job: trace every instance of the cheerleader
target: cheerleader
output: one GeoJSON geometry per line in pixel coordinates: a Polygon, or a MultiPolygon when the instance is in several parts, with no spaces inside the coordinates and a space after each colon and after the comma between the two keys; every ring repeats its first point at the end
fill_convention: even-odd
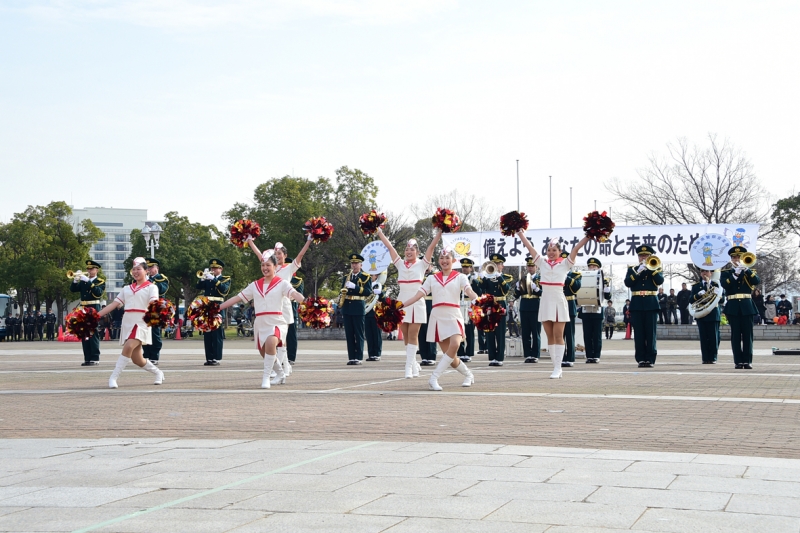
{"type": "Polygon", "coordinates": [[[565,351],[564,336],[564,327],[570,320],[567,301],[563,293],[563,287],[568,273],[574,264],[578,250],[591,240],[587,235],[575,245],[566,259],[561,259],[561,246],[552,240],[547,245],[547,258],[542,257],[525,236],[521,230],[518,235],[529,252],[540,273],[540,283],[542,290],[539,311],[539,321],[543,325],[548,341],[548,348],[554,367],[550,378],[555,379],[561,378],[562,374],[561,365],[565,351]]]}
{"type": "Polygon", "coordinates": [[[259,353],[264,360],[264,369],[261,388],[268,389],[271,384],[285,384],[285,374],[280,365],[276,365],[277,359],[277,349],[285,343],[288,326],[283,310],[283,301],[290,298],[301,303],[305,298],[292,287],[290,283],[277,275],[277,261],[273,250],[266,250],[262,256],[261,267],[263,278],[251,283],[235,297],[228,300],[219,306],[221,311],[239,303],[254,302],[256,317],[254,324],[254,337],[259,353]],[[270,382],[270,372],[275,365],[277,376],[270,382]]]}
{"type": "Polygon", "coordinates": [[[120,343],[123,347],[113,372],[109,379],[109,388],[114,389],[118,388],[117,380],[125,367],[131,359],[137,366],[150,372],[156,376],[154,385],[162,385],[165,376],[162,371],[150,361],[144,358],[142,346],[152,344],[152,331],[150,326],[145,323],[144,315],[150,302],[158,300],[159,296],[157,287],[148,280],[146,269],[146,262],[144,258],[138,257],[133,260],[133,266],[130,273],[134,279],[133,283],[124,287],[114,301],[98,312],[101,318],[121,305],[125,308],[121,326],[120,343]]]}
{"type": "MultiPolygon", "coordinates": [[[[292,262],[288,266],[286,262],[288,251],[281,242],[277,242],[272,250],[273,256],[277,262],[276,275],[280,278],[290,283],[294,275],[301,266],[302,259],[309,248],[313,238],[310,233],[305,244],[292,262]]],[[[288,330],[284,340],[288,340],[289,336],[293,338],[296,346],[296,333],[294,321],[294,311],[291,303],[288,298],[284,298],[282,308],[283,315],[284,319],[288,325],[288,330]]],[[[292,370],[292,366],[288,358],[286,342],[283,342],[278,348],[276,366],[280,365],[286,377],[291,376],[292,370]]],[[[247,242],[258,258],[263,258],[262,254],[253,241],[252,237],[248,235],[247,242]]]]}
{"type": "MultiPolygon", "coordinates": [[[[413,237],[407,242],[404,252],[404,259],[401,258],[381,229],[379,228],[376,233],[389,251],[391,259],[398,270],[399,300],[404,302],[414,297],[424,278],[431,261],[434,249],[441,237],[441,230],[436,231],[432,240],[426,251],[422,260],[418,260],[419,250],[417,242],[413,237]]],[[[415,297],[416,305],[410,306],[406,311],[404,319],[400,326],[406,350],[405,378],[418,377],[420,368],[416,360],[418,336],[421,324],[427,323],[427,315],[425,301],[415,297]]]]}
{"type": "Polygon", "coordinates": [[[433,301],[431,314],[427,329],[427,342],[438,342],[444,354],[429,379],[429,388],[434,391],[443,391],[437,380],[448,366],[452,366],[465,377],[462,387],[470,387],[474,382],[474,375],[456,355],[464,334],[464,322],[459,303],[462,292],[472,299],[476,299],[477,295],[471,288],[469,279],[463,274],[452,270],[455,260],[454,251],[445,248],[439,255],[440,272],[428,277],[412,298],[402,301],[404,307],[410,307],[427,295],[432,295],[433,301]]]}

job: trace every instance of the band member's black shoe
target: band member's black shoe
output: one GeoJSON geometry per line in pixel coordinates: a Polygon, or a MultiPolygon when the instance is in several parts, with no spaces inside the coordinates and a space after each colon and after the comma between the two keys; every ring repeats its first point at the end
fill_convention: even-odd
{"type": "Polygon", "coordinates": [[[744,364],[743,365],[743,369],[753,369],[752,365],[748,363],[744,364]]]}

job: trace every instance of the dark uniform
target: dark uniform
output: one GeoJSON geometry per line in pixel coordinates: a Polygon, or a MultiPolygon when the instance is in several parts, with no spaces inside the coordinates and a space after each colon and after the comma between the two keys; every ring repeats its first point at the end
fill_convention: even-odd
{"type": "MultiPolygon", "coordinates": [[[[436,364],[437,344],[434,342],[427,342],[427,325],[430,321],[430,317],[432,310],[432,295],[428,294],[423,298],[425,302],[427,319],[425,323],[420,324],[420,328],[418,334],[418,340],[417,344],[421,360],[420,363],[423,366],[431,366],[436,364]]],[[[426,273],[423,283],[430,276],[434,274],[433,270],[426,273]]]]}
{"type": "MultiPolygon", "coordinates": [[[[528,275],[522,277],[515,288],[515,295],[520,301],[519,309],[524,361],[526,363],[538,363],[541,345],[541,324],[538,319],[541,293],[539,272],[530,277],[530,284],[528,280],[528,275]]],[[[526,266],[534,266],[535,262],[529,256],[526,260],[526,266]]]]}
{"type": "MultiPolygon", "coordinates": [[[[223,320],[223,326],[203,334],[205,355],[206,359],[205,366],[217,366],[222,358],[223,351],[224,329],[225,317],[224,310],[222,314],[223,320]]],[[[201,278],[196,284],[196,288],[203,291],[203,296],[205,296],[211,301],[222,303],[229,292],[231,287],[231,280],[229,276],[224,276],[220,275],[210,279],[201,278]]],[[[216,258],[210,260],[209,268],[224,268],[224,262],[216,258]]]]}
{"type": "MultiPolygon", "coordinates": [[[[561,366],[564,367],[574,367],[576,347],[575,331],[577,312],[577,292],[580,290],[582,281],[580,272],[570,271],[565,279],[563,290],[567,303],[570,321],[564,325],[565,352],[561,366]]],[[[569,253],[563,252],[560,256],[564,259],[569,258],[569,253]]]]}
{"type": "MultiPolygon", "coordinates": [[[[466,300],[463,292],[461,296],[462,304],[466,307],[465,330],[465,334],[457,354],[461,360],[468,363],[475,354],[475,326],[469,317],[469,311],[471,304],[468,298],[466,300]]],[[[480,297],[480,284],[478,276],[473,272],[468,277],[471,289],[480,297]]],[[[474,263],[471,259],[465,258],[460,261],[462,268],[469,267],[474,267],[474,263]]]]}
{"type": "Polygon", "coordinates": [[[5,326],[6,324],[6,338],[7,342],[12,342],[16,340],[16,326],[17,320],[16,316],[9,315],[6,319],[5,326]]]}
{"type": "Polygon", "coordinates": [[[14,325],[14,341],[22,341],[23,316],[15,316],[14,325]]]}
{"type": "MultiPolygon", "coordinates": [[[[635,350],[635,358],[640,367],[651,367],[655,362],[657,354],[657,324],[660,308],[657,296],[659,286],[663,284],[664,278],[661,268],[655,270],[643,269],[640,273],[637,266],[628,267],[625,279],[625,286],[631,290],[630,321],[634,332],[635,350]]],[[[654,255],[654,249],[647,245],[637,247],[637,255],[654,255]]]]}
{"type": "MultiPolygon", "coordinates": [[[[604,313],[602,306],[588,305],[581,308],[581,315],[586,358],[586,363],[598,363],[601,356],[602,344],[604,313]]],[[[606,300],[611,300],[610,288],[605,286],[604,280],[601,280],[602,286],[602,298],[606,300]]],[[[587,265],[602,268],[602,262],[591,256],[587,261],[587,265]]]]}
{"type": "Polygon", "coordinates": [[[37,310],[34,317],[35,321],[36,334],[39,341],[43,341],[44,337],[44,329],[45,319],[41,312],[37,310]]]}
{"type": "MultiPolygon", "coordinates": [[[[707,315],[696,319],[700,338],[702,364],[715,364],[717,360],[720,337],[720,331],[719,329],[721,317],[720,306],[722,302],[716,306],[707,315]]],[[[711,280],[708,282],[701,280],[700,282],[692,285],[690,301],[694,303],[704,295],[698,294],[702,291],[709,292],[720,285],[715,281],[711,280]]]]}
{"type": "MultiPolygon", "coordinates": [[[[102,309],[100,300],[105,291],[105,281],[98,277],[85,281],[74,281],[70,285],[70,291],[80,293],[80,307],[91,307],[98,311],[102,309]]],[[[81,341],[84,357],[84,362],[81,366],[91,366],[99,364],[100,352],[100,336],[99,331],[95,331],[94,335],[88,339],[81,341]]],[[[92,260],[86,260],[86,266],[93,268],[100,268],[100,265],[92,260]]]]}
{"type": "MultiPolygon", "coordinates": [[[[503,366],[505,355],[505,342],[507,323],[505,314],[498,324],[495,330],[486,333],[486,339],[488,350],[489,366],[503,366]]],[[[499,273],[492,277],[484,277],[480,279],[481,295],[488,294],[494,296],[494,299],[505,309],[507,309],[506,297],[512,288],[513,277],[506,274],[499,273]]],[[[495,253],[490,255],[490,260],[497,265],[504,264],[506,260],[503,255],[495,253]]]]}
{"type": "Polygon", "coordinates": [[[46,332],[46,338],[49,342],[55,340],[55,325],[57,321],[56,315],[49,309],[48,312],[45,316],[46,332]]]}
{"type": "MultiPolygon", "coordinates": [[[[157,366],[160,358],[160,351],[162,347],[161,328],[156,327],[152,327],[152,345],[143,345],[143,356],[157,366]]],[[[149,281],[157,287],[160,298],[164,298],[169,286],[169,281],[167,277],[159,272],[154,276],[148,276],[149,281]]],[[[147,267],[158,266],[160,269],[160,262],[154,258],[149,257],[145,259],[147,267]]]]}
{"type": "MultiPolygon", "coordinates": [[[[342,284],[342,291],[344,295],[344,301],[341,307],[344,322],[348,354],[348,365],[361,365],[363,360],[363,354],[365,319],[365,299],[372,294],[371,276],[360,270],[357,274],[352,272],[343,277],[342,284]],[[345,287],[348,282],[354,283],[354,288],[345,287]]],[[[364,259],[362,255],[353,253],[349,256],[350,263],[362,263],[364,259]]]]}
{"type": "MultiPolygon", "coordinates": [[[[365,337],[367,345],[368,355],[368,361],[379,361],[382,354],[382,335],[376,319],[373,304],[369,311],[365,314],[365,337]]],[[[382,284],[376,280],[372,282],[373,297],[376,301],[382,291],[382,284]]]]}
{"type": "MultiPolygon", "coordinates": [[[[758,314],[756,307],[752,301],[751,296],[753,289],[760,284],[760,279],[754,270],[743,267],[738,275],[735,268],[722,271],[720,282],[725,293],[726,301],[724,308],[724,312],[731,329],[731,339],[735,368],[740,369],[752,369],[753,349],[753,316],[758,314]]],[[[748,252],[743,246],[735,246],[727,252],[733,257],[748,252]]]]}
{"type": "Polygon", "coordinates": [[[33,341],[34,334],[35,320],[33,316],[31,311],[29,309],[23,319],[24,333],[24,337],[25,341],[33,341]]]}
{"type": "MultiPolygon", "coordinates": [[[[298,310],[299,306],[298,302],[290,299],[291,303],[294,322],[288,325],[286,344],[287,353],[287,357],[292,365],[296,360],[298,344],[297,335],[297,325],[299,322],[298,310]]],[[[304,291],[304,283],[303,279],[295,275],[293,275],[290,282],[294,289],[302,295],[304,291]]]]}

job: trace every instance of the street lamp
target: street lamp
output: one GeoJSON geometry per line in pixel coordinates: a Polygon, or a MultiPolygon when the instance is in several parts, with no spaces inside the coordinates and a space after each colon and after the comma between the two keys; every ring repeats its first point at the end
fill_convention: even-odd
{"type": "Polygon", "coordinates": [[[158,223],[155,223],[151,226],[145,225],[141,232],[147,248],[149,249],[151,257],[155,257],[155,251],[159,246],[160,236],[163,230],[158,223]]]}

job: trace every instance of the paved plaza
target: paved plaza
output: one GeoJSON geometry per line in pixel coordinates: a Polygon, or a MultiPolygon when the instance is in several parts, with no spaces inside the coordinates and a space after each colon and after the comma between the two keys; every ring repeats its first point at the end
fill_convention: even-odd
{"type": "Polygon", "coordinates": [[[632,341],[607,340],[600,365],[588,365],[581,359],[558,380],[547,379],[552,368],[546,353],[539,364],[524,364],[521,357],[509,357],[504,368],[488,367],[485,355],[468,364],[477,378],[472,388],[461,388],[461,375],[450,371],[440,380],[445,392],[429,392],[426,383],[432,367],[423,367],[421,378],[404,380],[402,343],[385,341],[382,361],[346,367],[344,342],[302,342],[295,371],[286,384],[261,391],[261,363],[250,341],[228,339],[221,367],[204,367],[201,340],[166,341],[162,355],[165,384],[152,386],[152,375],[130,365],[122,374],[117,391],[106,386],[119,350],[115,342],[103,342],[100,367],[81,367],[80,345],[69,343],[0,343],[0,531],[294,531],[421,532],[426,531],[501,532],[728,531],[800,532],[800,356],[771,356],[771,345],[757,343],[753,371],[734,370],[730,350],[724,348],[718,365],[700,365],[699,347],[695,342],[661,341],[654,369],[638,369],[633,361],[632,341]]]}

